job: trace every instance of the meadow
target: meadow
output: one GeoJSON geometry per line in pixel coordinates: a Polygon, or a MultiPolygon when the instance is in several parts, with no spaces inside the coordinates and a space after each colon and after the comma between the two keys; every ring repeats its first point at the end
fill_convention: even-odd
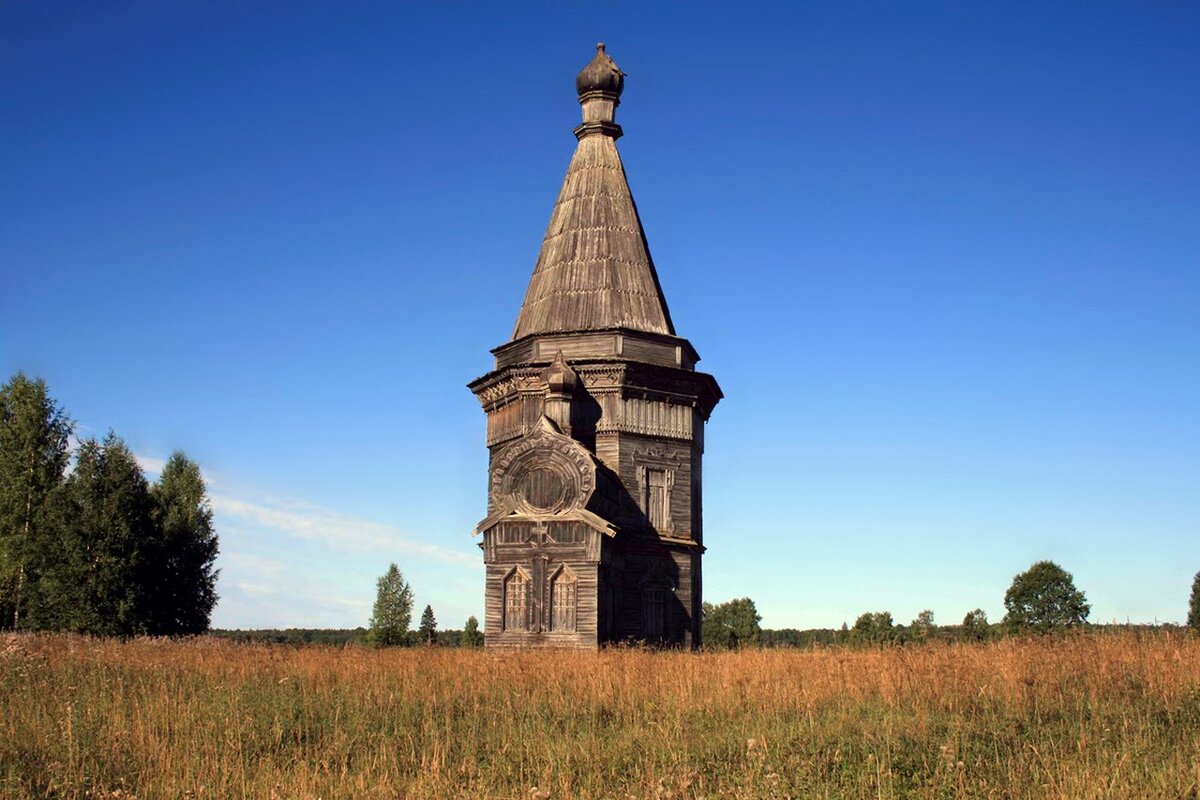
{"type": "Polygon", "coordinates": [[[1183,632],[1082,635],[874,649],[749,650],[698,654],[617,648],[600,652],[502,652],[433,648],[387,650],[251,644],[216,640],[102,640],[62,635],[23,635],[0,638],[0,798],[526,798],[656,798],[1196,798],[1200,792],[1200,637],[1183,632]]]}

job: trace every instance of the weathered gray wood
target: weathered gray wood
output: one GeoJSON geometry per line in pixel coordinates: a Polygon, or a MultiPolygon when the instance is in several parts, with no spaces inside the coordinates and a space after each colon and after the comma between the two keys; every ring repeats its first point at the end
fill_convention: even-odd
{"type": "Polygon", "coordinates": [[[495,349],[495,370],[469,384],[487,415],[486,443],[490,451],[488,517],[479,525],[486,566],[485,642],[492,647],[593,647],[626,638],[694,648],[700,641],[702,514],[700,498],[704,424],[722,395],[713,377],[694,370],[698,355],[689,342],[675,334],[615,143],[622,131],[613,120],[624,77],[601,47],[577,80],[585,122],[574,130],[580,141],[560,191],[511,341],[495,349]]]}

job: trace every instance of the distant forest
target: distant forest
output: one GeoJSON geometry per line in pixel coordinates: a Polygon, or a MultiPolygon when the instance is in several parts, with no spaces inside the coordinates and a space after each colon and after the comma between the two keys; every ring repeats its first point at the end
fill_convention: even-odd
{"type": "MultiPolygon", "coordinates": [[[[770,648],[806,648],[843,645],[856,646],[913,645],[935,641],[946,642],[997,639],[1010,635],[1010,629],[1002,624],[990,625],[986,636],[966,635],[960,625],[933,627],[923,635],[903,633],[904,626],[899,626],[895,636],[885,641],[869,641],[853,635],[852,629],[761,629],[757,641],[744,646],[770,648]]],[[[211,629],[208,634],[218,638],[247,643],[342,646],[366,644],[367,627],[348,629],[295,628],[281,629],[211,629]]],[[[1136,624],[1088,625],[1088,630],[1096,632],[1138,632],[1145,633],[1184,629],[1177,625],[1165,623],[1160,625],[1136,624]]],[[[459,647],[462,640],[462,630],[449,629],[437,631],[437,646],[459,647]]]]}

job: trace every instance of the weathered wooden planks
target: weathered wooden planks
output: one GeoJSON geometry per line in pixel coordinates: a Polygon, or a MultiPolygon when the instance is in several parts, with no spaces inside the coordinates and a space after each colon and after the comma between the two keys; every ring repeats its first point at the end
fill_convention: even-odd
{"type": "Polygon", "coordinates": [[[480,526],[486,569],[485,641],[492,647],[596,647],[606,642],[629,639],[686,647],[699,646],[702,542],[701,471],[704,426],[722,394],[713,377],[695,370],[698,355],[689,342],[675,334],[615,142],[621,131],[612,119],[624,78],[602,50],[579,78],[584,123],[575,130],[579,142],[560,191],[511,341],[495,349],[495,370],[469,384],[487,415],[486,441],[490,451],[488,517],[480,526]]]}

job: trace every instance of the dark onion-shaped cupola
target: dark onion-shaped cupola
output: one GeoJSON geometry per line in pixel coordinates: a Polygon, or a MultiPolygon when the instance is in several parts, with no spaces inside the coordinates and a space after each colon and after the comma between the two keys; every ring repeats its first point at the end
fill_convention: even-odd
{"type": "Polygon", "coordinates": [[[606,52],[604,42],[599,42],[594,58],[576,76],[576,87],[583,113],[583,123],[574,130],[576,137],[582,139],[586,136],[600,134],[616,139],[623,134],[621,127],[615,123],[615,113],[624,85],[625,75],[606,52]]]}
{"type": "Polygon", "coordinates": [[[592,60],[579,72],[576,78],[576,89],[581,98],[591,92],[604,92],[619,97],[623,90],[624,79],[625,75],[606,52],[605,43],[601,42],[596,45],[596,53],[592,60]]]}

